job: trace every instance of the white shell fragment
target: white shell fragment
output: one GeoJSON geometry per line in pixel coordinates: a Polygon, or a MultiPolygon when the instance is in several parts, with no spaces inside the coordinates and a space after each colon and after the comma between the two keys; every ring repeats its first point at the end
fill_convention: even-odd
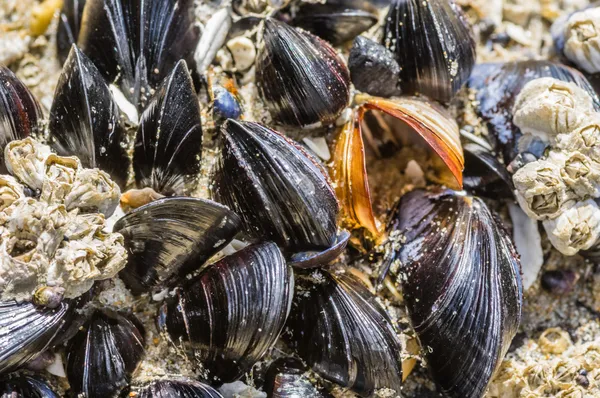
{"type": "Polygon", "coordinates": [[[521,261],[523,290],[525,291],[531,287],[536,280],[540,270],[544,262],[541,244],[541,237],[538,228],[538,222],[528,217],[519,206],[509,203],[508,208],[513,226],[513,240],[521,261]]]}
{"type": "Polygon", "coordinates": [[[83,169],[78,159],[74,157],[61,157],[51,153],[49,148],[28,137],[24,140],[11,142],[6,149],[6,160],[14,176],[0,176],[0,300],[30,300],[35,293],[46,286],[64,288],[64,298],[75,298],[89,290],[95,281],[113,277],[125,266],[127,255],[122,234],[106,232],[105,217],[111,215],[119,202],[120,190],[107,174],[97,169],[83,169]],[[24,195],[24,185],[34,191],[39,189],[39,199],[24,195]]]}
{"type": "Polygon", "coordinates": [[[564,53],[567,58],[588,73],[596,73],[600,71],[600,8],[590,8],[573,14],[568,18],[565,30],[565,36],[564,53]]]}
{"type": "Polygon", "coordinates": [[[228,41],[226,45],[233,57],[234,62],[235,66],[238,71],[244,71],[250,68],[254,63],[257,54],[256,49],[252,40],[248,38],[243,36],[239,36],[228,41]]]}
{"type": "Polygon", "coordinates": [[[227,7],[215,12],[204,28],[200,41],[195,51],[194,56],[196,63],[197,70],[199,74],[204,74],[209,66],[212,62],[218,50],[222,47],[225,42],[227,35],[232,24],[231,13],[231,9],[227,7]]]}
{"type": "Polygon", "coordinates": [[[549,220],[543,222],[544,227],[553,246],[566,255],[574,255],[580,250],[586,250],[593,246],[600,236],[600,209],[594,201],[590,199],[583,202],[579,202],[555,219],[549,220]]]}
{"type": "Polygon", "coordinates": [[[555,135],[569,132],[581,126],[589,113],[593,112],[593,105],[592,98],[582,89],[578,87],[573,83],[564,82],[553,78],[540,78],[527,83],[516,98],[513,114],[513,122],[525,134],[531,134],[539,137],[543,140],[553,144],[555,135]]]}
{"type": "Polygon", "coordinates": [[[571,83],[566,83],[550,78],[535,79],[527,84],[520,93],[515,104],[513,121],[525,134],[531,134],[546,140],[551,145],[543,158],[525,165],[516,172],[513,177],[518,203],[528,216],[535,220],[541,220],[553,246],[566,255],[575,255],[578,251],[591,248],[597,241],[600,235],[600,211],[593,199],[600,197],[600,115],[593,110],[591,97],[571,83]]]}

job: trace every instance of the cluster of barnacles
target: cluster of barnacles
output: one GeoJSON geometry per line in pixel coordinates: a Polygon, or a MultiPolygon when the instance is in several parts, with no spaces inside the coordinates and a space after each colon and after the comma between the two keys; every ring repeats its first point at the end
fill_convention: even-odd
{"type": "Polygon", "coordinates": [[[574,255],[579,251],[591,248],[600,238],[600,209],[595,199],[600,197],[600,114],[595,110],[593,100],[585,91],[574,84],[564,82],[551,78],[542,78],[531,81],[523,88],[515,103],[513,122],[524,132],[520,144],[529,142],[533,139],[541,140],[548,146],[541,158],[522,166],[513,176],[518,202],[529,217],[541,221],[553,246],[566,255],[574,255]]]}
{"type": "Polygon", "coordinates": [[[13,175],[0,175],[0,297],[2,301],[10,299],[46,301],[57,295],[69,298],[77,297],[90,289],[94,281],[114,277],[125,265],[127,257],[122,234],[105,232],[105,218],[111,215],[119,203],[120,189],[105,172],[97,169],[84,169],[76,157],[62,157],[52,153],[49,147],[29,138],[9,143],[5,150],[6,169],[13,175]]]}

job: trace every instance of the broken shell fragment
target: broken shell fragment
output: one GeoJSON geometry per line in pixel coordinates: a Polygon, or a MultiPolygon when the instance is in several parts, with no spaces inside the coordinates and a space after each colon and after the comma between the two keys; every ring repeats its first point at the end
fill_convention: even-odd
{"type": "Polygon", "coordinates": [[[543,225],[553,246],[566,255],[574,255],[580,250],[585,250],[589,249],[597,242],[600,237],[600,209],[594,200],[588,199],[588,200],[575,203],[573,206],[563,212],[557,217],[553,219],[543,221],[543,225]]]}
{"type": "Polygon", "coordinates": [[[531,134],[553,144],[556,135],[569,132],[578,128],[584,123],[586,115],[594,111],[593,99],[585,91],[573,83],[565,82],[552,78],[540,78],[527,83],[520,92],[515,101],[513,115],[513,123],[520,129],[523,134],[531,134]]]}
{"type": "Polygon", "coordinates": [[[327,41],[333,45],[338,46],[354,38],[367,30],[377,23],[377,9],[369,1],[357,0],[330,0],[323,3],[301,3],[294,11],[289,19],[289,23],[293,26],[301,28],[327,41]]]}
{"type": "Polygon", "coordinates": [[[267,393],[267,397],[272,398],[296,398],[300,397],[321,398],[325,397],[309,380],[306,367],[297,359],[290,357],[288,358],[281,358],[276,360],[270,365],[265,378],[265,384],[264,389],[267,393]]]}
{"type": "Polygon", "coordinates": [[[411,323],[424,349],[429,371],[448,397],[481,397],[501,363],[517,330],[521,318],[522,288],[518,256],[509,237],[482,200],[450,191],[432,192],[417,190],[403,196],[390,222],[390,231],[397,231],[407,239],[395,252],[390,261],[399,261],[398,280],[403,285],[403,295],[411,323]]]}
{"type": "Polygon", "coordinates": [[[261,97],[276,120],[282,124],[302,127],[333,123],[350,101],[350,80],[349,71],[334,49],[329,44],[317,37],[300,29],[291,27],[281,22],[271,19],[265,20],[263,36],[264,46],[257,57],[256,68],[256,80],[261,97]]]}
{"type": "Polygon", "coordinates": [[[425,2],[418,0],[393,0],[388,13],[384,27],[384,45],[394,53],[401,68],[400,85],[404,93],[412,95],[419,93],[441,102],[448,102],[467,80],[475,63],[476,47],[472,32],[461,10],[453,1],[441,0],[429,0],[425,2]]]}
{"type": "Polygon", "coordinates": [[[120,276],[131,290],[136,294],[144,293],[154,288],[170,286],[188,274],[200,268],[206,261],[229,243],[239,230],[240,221],[237,215],[224,206],[211,201],[195,198],[174,197],[160,199],[138,208],[127,214],[115,224],[114,230],[124,236],[129,255],[128,263],[120,276]]]}
{"type": "Polygon", "coordinates": [[[65,63],[55,93],[49,120],[49,144],[60,156],[77,156],[85,168],[99,168],[105,171],[123,188],[127,182],[130,162],[126,148],[126,130],[120,118],[119,108],[113,99],[109,88],[98,70],[86,55],[81,52],[77,47],[73,46],[65,63]]]}
{"type": "Polygon", "coordinates": [[[108,310],[96,310],[75,336],[68,343],[66,351],[66,359],[67,363],[66,372],[72,392],[77,396],[90,397],[112,397],[128,385],[132,375],[144,354],[144,331],[139,322],[133,315],[127,316],[108,310]]]}
{"type": "Polygon", "coordinates": [[[246,232],[253,237],[274,241],[290,253],[329,248],[335,243],[337,234],[337,218],[339,207],[333,190],[324,171],[310,155],[299,145],[275,131],[257,123],[237,121],[229,119],[222,128],[223,137],[222,150],[213,170],[214,183],[211,189],[211,195],[218,201],[225,204],[241,216],[246,232]]]}
{"type": "Polygon", "coordinates": [[[15,76],[13,72],[6,67],[0,65],[0,174],[6,173],[4,157],[5,148],[9,142],[22,139],[41,131],[40,124],[43,117],[42,111],[40,106],[27,87],[15,76]]]}
{"type": "Polygon", "coordinates": [[[274,345],[285,324],[293,295],[294,279],[292,269],[287,266],[281,253],[274,243],[269,242],[247,247],[207,267],[197,276],[176,290],[175,297],[167,300],[160,310],[158,323],[160,328],[168,333],[174,342],[182,341],[193,349],[196,357],[209,372],[210,379],[226,383],[239,379],[274,345]]]}
{"type": "Polygon", "coordinates": [[[195,380],[180,378],[172,379],[156,380],[140,386],[132,386],[129,393],[125,396],[140,398],[169,398],[173,397],[184,398],[223,398],[223,396],[216,390],[208,385],[195,380]]]}
{"type": "Polygon", "coordinates": [[[6,301],[0,302],[0,375],[20,367],[40,355],[47,349],[67,340],[75,333],[84,320],[79,311],[89,300],[90,295],[88,294],[73,300],[63,300],[58,307],[53,309],[37,306],[28,302],[18,303],[14,301],[6,301]]]}
{"type": "Polygon", "coordinates": [[[150,100],[147,107],[141,116],[133,154],[133,166],[137,188],[152,187],[156,192],[166,195],[181,195],[193,190],[200,170],[200,160],[202,149],[202,131],[199,104],[194,89],[192,79],[184,61],[179,61],[150,100]]]}
{"type": "Polygon", "coordinates": [[[352,82],[357,90],[376,96],[384,97],[399,96],[402,91],[399,85],[400,75],[401,69],[394,57],[394,54],[383,46],[369,39],[359,35],[355,40],[351,49],[348,60],[348,66],[350,73],[352,82]],[[398,85],[393,83],[398,81],[398,85]]]}
{"type": "Polygon", "coordinates": [[[315,372],[326,379],[348,388],[362,396],[370,396],[376,389],[387,388],[400,392],[402,376],[400,353],[401,349],[400,342],[388,315],[377,301],[375,296],[359,281],[350,275],[324,272],[320,276],[320,281],[297,294],[287,326],[290,330],[290,344],[315,372]]]}
{"type": "Polygon", "coordinates": [[[478,114],[487,125],[492,146],[495,152],[500,154],[507,165],[517,156],[518,148],[517,144],[522,134],[518,128],[513,123],[513,111],[516,98],[524,86],[532,80],[544,77],[552,77],[564,82],[572,82],[584,90],[592,97],[595,109],[599,109],[600,102],[593,88],[585,77],[578,71],[562,64],[541,60],[527,60],[514,62],[477,64],[474,68],[468,83],[469,88],[476,90],[475,98],[478,104],[476,110],[478,114]]]}
{"type": "Polygon", "coordinates": [[[151,89],[155,89],[168,75],[179,61],[183,59],[193,70],[194,60],[194,51],[200,39],[199,28],[195,23],[193,0],[126,1],[118,0],[87,0],[83,13],[78,41],[78,45],[97,67],[108,83],[116,83],[129,101],[140,108],[145,106],[151,89]]]}
{"type": "Polygon", "coordinates": [[[59,395],[55,393],[53,389],[43,380],[38,378],[23,374],[9,374],[0,378],[0,396],[14,398],[59,398],[59,395]]]}

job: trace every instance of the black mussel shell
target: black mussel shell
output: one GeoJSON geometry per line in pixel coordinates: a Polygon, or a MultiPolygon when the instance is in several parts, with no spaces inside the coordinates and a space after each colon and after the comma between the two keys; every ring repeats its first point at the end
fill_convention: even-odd
{"type": "Polygon", "coordinates": [[[132,387],[130,391],[121,395],[122,398],[136,397],[137,398],[224,398],[218,391],[206,384],[193,380],[179,378],[172,380],[159,380],[153,381],[145,385],[137,387],[132,387]]]}
{"type": "Polygon", "coordinates": [[[141,116],[134,148],[133,163],[137,188],[149,187],[164,195],[183,194],[194,189],[200,169],[200,160],[202,149],[202,134],[200,108],[194,89],[192,79],[188,71],[185,61],[179,61],[149,102],[147,107],[141,116]]]}
{"type": "Polygon", "coordinates": [[[405,94],[422,94],[442,102],[448,102],[467,80],[475,63],[476,47],[472,32],[460,8],[451,0],[392,0],[384,28],[384,45],[394,53],[401,68],[400,85],[405,94]]]}
{"type": "Polygon", "coordinates": [[[109,173],[112,179],[122,188],[126,186],[130,162],[126,149],[126,130],[120,118],[120,111],[100,73],[88,57],[75,46],[73,46],[65,63],[55,93],[49,120],[49,144],[61,156],[77,156],[85,168],[99,168],[109,173]]]}
{"type": "Polygon", "coordinates": [[[274,241],[287,250],[294,252],[329,248],[335,243],[337,230],[336,221],[339,209],[335,194],[330,185],[324,170],[297,144],[280,134],[258,123],[228,120],[222,128],[223,137],[221,153],[215,164],[212,192],[212,196],[218,201],[227,205],[240,215],[247,233],[257,238],[274,241]]]}
{"type": "Polygon", "coordinates": [[[309,380],[306,374],[307,369],[299,359],[291,358],[281,358],[275,361],[270,365],[266,375],[264,390],[267,394],[267,398],[319,398],[328,396],[317,389],[309,380]]]}
{"type": "Polygon", "coordinates": [[[290,343],[313,370],[324,378],[349,388],[361,396],[369,396],[378,388],[388,388],[400,392],[402,376],[400,353],[401,349],[400,342],[388,316],[376,299],[363,284],[353,277],[343,274],[339,275],[323,272],[323,281],[297,294],[286,328],[291,330],[290,343]]]}
{"type": "Polygon", "coordinates": [[[67,345],[66,354],[67,365],[66,372],[72,392],[78,397],[87,398],[108,398],[113,397],[129,384],[131,376],[144,355],[144,331],[140,323],[133,315],[125,316],[109,310],[96,310],[88,321],[67,345]]]}
{"type": "Polygon", "coordinates": [[[541,285],[544,290],[556,295],[565,295],[569,293],[574,289],[579,278],[578,274],[571,270],[549,270],[543,272],[541,279],[541,285]]]}
{"type": "Polygon", "coordinates": [[[11,70],[6,67],[0,65],[0,174],[6,174],[7,171],[4,162],[4,148],[10,141],[22,139],[34,133],[41,131],[40,123],[43,118],[41,107],[29,90],[15,75],[11,70]]]}
{"type": "Polygon", "coordinates": [[[331,247],[321,251],[311,251],[295,253],[289,257],[288,265],[298,268],[312,268],[325,266],[334,262],[341,254],[345,249],[351,236],[350,232],[346,230],[342,230],[338,235],[335,242],[331,247]]]}
{"type": "Polygon", "coordinates": [[[263,32],[264,46],[258,56],[256,66],[256,79],[260,94],[274,118],[282,124],[297,126],[307,126],[332,123],[349,103],[350,95],[350,79],[348,69],[332,47],[321,39],[300,29],[291,27],[273,19],[266,19],[263,32]]]}
{"type": "Polygon", "coordinates": [[[367,30],[377,23],[378,19],[377,14],[377,8],[370,4],[370,2],[361,0],[329,0],[324,3],[301,3],[293,13],[289,22],[292,25],[303,29],[314,34],[336,46],[340,45],[354,38],[367,30]]]}
{"type": "Polygon", "coordinates": [[[482,397],[493,375],[500,365],[517,331],[521,316],[522,290],[519,259],[509,236],[481,199],[449,191],[433,192],[418,190],[402,196],[389,227],[407,240],[395,253],[393,260],[399,261],[398,281],[402,283],[404,299],[412,325],[424,350],[428,366],[433,378],[447,396],[459,398],[482,397]]]}
{"type": "Polygon", "coordinates": [[[57,308],[51,308],[37,306],[29,302],[18,303],[14,301],[0,302],[0,374],[16,369],[40,355],[46,350],[67,340],[75,334],[78,328],[84,322],[84,317],[79,311],[89,300],[91,296],[91,291],[75,299],[62,301],[57,308]]]}
{"type": "Polygon", "coordinates": [[[128,250],[128,262],[125,268],[119,275],[135,294],[146,292],[155,287],[171,286],[181,278],[201,267],[206,261],[229,243],[238,232],[240,225],[239,217],[226,207],[212,201],[195,198],[174,197],[155,200],[128,213],[115,224],[114,231],[122,234],[125,238],[125,245],[128,250]]]}
{"type": "Polygon", "coordinates": [[[465,190],[480,195],[496,199],[499,198],[512,198],[514,189],[511,175],[508,172],[506,166],[501,163],[495,155],[485,148],[478,144],[474,143],[463,144],[463,149],[465,160],[465,168],[463,172],[463,186],[465,190]]]}
{"type": "Polygon", "coordinates": [[[291,303],[294,283],[293,272],[286,264],[282,255],[275,243],[270,242],[247,247],[205,268],[196,278],[176,290],[176,297],[170,299],[162,306],[159,316],[159,327],[167,332],[173,341],[188,341],[195,352],[195,356],[209,372],[209,379],[221,382],[230,382],[238,379],[252,367],[275,343],[284,326],[291,303]]]}
{"type": "Polygon", "coordinates": [[[170,73],[178,61],[185,60],[190,67],[195,66],[193,55],[200,38],[199,29],[195,23],[194,0],[155,0],[151,1],[133,0],[87,0],[82,19],[78,43],[83,52],[92,60],[109,83],[116,82],[124,94],[133,104],[143,107],[150,93],[150,89],[156,88],[170,73]]]}
{"type": "Polygon", "coordinates": [[[348,66],[350,71],[352,82],[356,89],[369,94],[381,97],[387,97],[396,96],[401,94],[400,81],[400,75],[401,69],[394,57],[394,54],[383,46],[373,41],[362,36],[357,36],[351,49],[348,61],[348,66]]]}
{"type": "Polygon", "coordinates": [[[45,381],[28,375],[14,374],[0,377],[0,397],[5,398],[57,398],[59,397],[45,381]]]}
{"type": "Polygon", "coordinates": [[[82,18],[86,0],[64,0],[58,23],[57,32],[57,53],[59,61],[63,64],[66,60],[73,45],[77,43],[82,18]]]}
{"type": "Polygon", "coordinates": [[[552,77],[567,82],[572,82],[586,91],[593,98],[596,109],[600,109],[600,101],[594,90],[585,77],[579,71],[564,65],[542,60],[527,60],[514,62],[477,64],[469,78],[468,87],[476,90],[477,110],[478,115],[487,123],[489,134],[494,151],[502,156],[503,162],[507,165],[514,159],[518,152],[517,143],[522,134],[518,128],[512,123],[514,102],[520,91],[529,81],[543,77],[552,77]]]}

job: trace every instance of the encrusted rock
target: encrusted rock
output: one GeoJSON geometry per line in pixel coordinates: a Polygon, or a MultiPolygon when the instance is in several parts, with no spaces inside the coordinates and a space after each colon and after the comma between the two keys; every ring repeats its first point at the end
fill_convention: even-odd
{"type": "Polygon", "coordinates": [[[105,216],[111,215],[119,202],[120,190],[107,174],[97,169],[82,169],[78,158],[56,156],[45,146],[29,138],[21,141],[13,141],[5,148],[7,167],[15,177],[0,175],[0,300],[32,300],[54,306],[61,297],[74,298],[88,291],[95,281],[114,277],[125,265],[127,257],[122,235],[105,231],[105,216]],[[34,197],[25,195],[26,187],[34,197]]]}

